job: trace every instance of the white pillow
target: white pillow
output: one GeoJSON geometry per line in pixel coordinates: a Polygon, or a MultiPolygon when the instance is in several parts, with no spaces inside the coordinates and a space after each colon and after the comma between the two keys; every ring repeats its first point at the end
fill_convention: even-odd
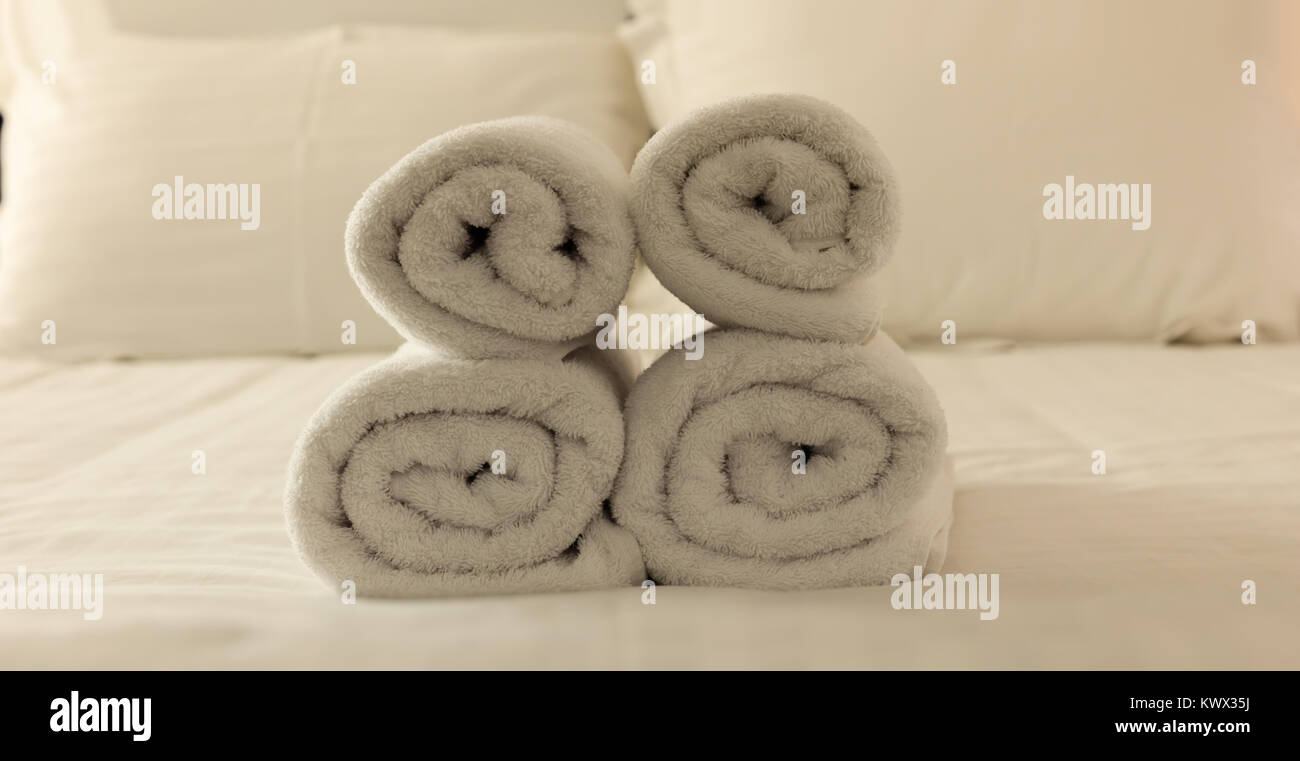
{"type": "Polygon", "coordinates": [[[0,267],[0,349],[68,358],[373,349],[396,345],[399,337],[367,305],[347,272],[342,239],[347,215],[366,187],[395,161],[429,138],[465,123],[519,114],[544,114],[572,120],[601,136],[628,163],[649,132],[625,53],[614,36],[563,32],[475,32],[439,28],[335,27],[300,34],[232,39],[149,38],[110,31],[88,42],[82,29],[70,45],[30,6],[6,6],[7,54],[18,80],[4,108],[4,220],[0,267]],[[260,186],[260,219],[254,220],[156,220],[156,205],[177,176],[205,187],[214,184],[246,184],[250,210],[253,184],[260,186]],[[355,345],[345,344],[345,320],[355,324],[355,345]],[[45,61],[53,62],[56,79],[44,84],[45,61]]]}
{"type": "Polygon", "coordinates": [[[1262,338],[1297,338],[1300,330],[1300,83],[1294,48],[1297,8],[1276,1],[1262,3],[1095,0],[1060,2],[934,2],[739,0],[635,0],[624,32],[653,122],[659,127],[699,106],[744,93],[791,91],[824,98],[850,111],[874,133],[896,170],[902,191],[903,229],[896,255],[883,274],[891,295],[883,327],[897,336],[936,342],[946,319],[957,322],[957,335],[1037,339],[1113,338],[1209,341],[1239,338],[1244,320],[1254,320],[1262,338]],[[1150,229],[1136,231],[1130,221],[1045,220],[1045,186],[1065,183],[1070,175],[1080,184],[1151,184],[1150,229]],[[1258,84],[1242,84],[1245,59],[1253,60],[1258,84]],[[954,63],[956,84],[941,83],[945,60],[954,63]]]}

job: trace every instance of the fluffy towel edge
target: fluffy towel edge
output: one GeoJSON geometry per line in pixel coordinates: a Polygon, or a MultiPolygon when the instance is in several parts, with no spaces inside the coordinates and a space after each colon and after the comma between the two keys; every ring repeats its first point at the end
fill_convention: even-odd
{"type": "Polygon", "coordinates": [[[398,161],[367,189],[352,210],[345,231],[346,258],[350,273],[370,305],[408,341],[434,347],[449,355],[471,358],[504,357],[558,358],[587,341],[596,330],[595,315],[615,309],[625,293],[632,274],[637,253],[628,205],[630,190],[623,164],[601,140],[581,127],[554,117],[522,116],[466,125],[428,140],[398,161]],[[534,325],[520,324],[517,332],[484,324],[451,312],[425,298],[409,283],[395,256],[403,230],[426,194],[459,169],[484,163],[512,165],[563,194],[567,205],[582,204],[590,208],[587,216],[609,221],[599,233],[622,259],[611,264],[604,302],[587,317],[584,328],[561,335],[542,335],[534,325]]]}
{"type": "MultiPolygon", "coordinates": [[[[676,445],[673,432],[665,443],[662,436],[643,436],[648,428],[674,425],[661,414],[651,414],[640,408],[656,398],[636,389],[627,404],[628,446],[612,502],[615,521],[632,531],[639,543],[652,579],[667,584],[789,590],[888,584],[894,573],[910,572],[914,566],[941,567],[946,555],[948,529],[952,519],[954,493],[951,466],[946,456],[947,434],[942,410],[931,389],[898,347],[886,334],[880,333],[866,346],[819,344],[828,351],[869,351],[881,365],[890,368],[892,383],[912,385],[937,422],[930,453],[913,477],[920,479],[909,492],[919,495],[908,504],[895,506],[903,516],[889,531],[865,543],[808,557],[777,560],[730,555],[701,546],[680,532],[666,516],[663,473],[676,445]]],[[[760,341],[775,346],[805,343],[794,339],[746,330],[725,330],[705,333],[705,353],[718,350],[718,338],[723,336],[743,348],[744,341],[760,341]]],[[[667,391],[680,405],[688,404],[693,388],[675,387],[667,391]]],[[[638,382],[655,383],[664,372],[646,372],[638,382]]],[[[656,363],[679,361],[677,357],[664,355],[656,363]]]]}
{"type": "Polygon", "coordinates": [[[632,210],[642,256],[664,286],[715,324],[731,327],[750,327],[802,338],[823,339],[854,343],[871,337],[880,326],[885,300],[884,291],[872,278],[891,258],[901,225],[899,193],[893,168],[868,130],[837,106],[809,96],[786,94],[741,96],[701,108],[656,133],[640,151],[631,170],[632,210]],[[784,288],[754,280],[701,252],[681,212],[682,181],[695,163],[737,140],[758,136],[777,136],[799,141],[843,167],[853,183],[872,192],[872,238],[860,243],[867,251],[867,265],[852,277],[835,287],[818,290],[784,288]]]}
{"type": "MultiPolygon", "coordinates": [[[[483,573],[428,573],[396,567],[370,553],[361,537],[341,523],[340,482],[342,469],[360,435],[378,419],[390,418],[374,411],[419,406],[410,398],[430,395],[431,384],[416,383],[423,368],[451,364],[499,382],[505,367],[528,379],[525,388],[545,385],[544,375],[556,382],[549,399],[534,401],[540,407],[556,406],[560,415],[577,416],[586,408],[593,417],[591,446],[605,453],[595,488],[608,496],[622,454],[623,432],[617,392],[618,374],[588,356],[564,363],[536,360],[468,360],[448,358],[408,343],[387,359],[355,376],[332,394],[317,411],[298,439],[289,466],[284,502],[290,538],[302,561],[328,586],[338,589],[346,580],[354,583],[358,596],[380,598],[426,598],[577,591],[640,584],[646,573],[635,537],[611,521],[601,505],[594,508],[594,516],[575,540],[576,554],[526,567],[483,573]]],[[[567,509],[554,504],[549,509],[567,509]]]]}

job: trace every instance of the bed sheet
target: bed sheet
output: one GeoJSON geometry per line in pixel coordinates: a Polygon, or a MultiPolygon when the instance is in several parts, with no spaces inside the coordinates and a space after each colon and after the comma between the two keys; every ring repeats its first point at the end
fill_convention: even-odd
{"type": "Polygon", "coordinates": [[[638,588],[576,594],[435,601],[344,601],[306,572],[288,545],[281,504],[285,466],[301,425],[333,388],[380,357],[374,355],[63,364],[0,359],[0,571],[103,573],[103,617],[92,621],[75,611],[0,610],[0,667],[335,667],[1178,668],[1300,667],[1300,346],[1171,347],[1080,344],[983,350],[976,346],[910,353],[939,394],[948,416],[957,501],[945,572],[999,574],[999,616],[985,621],[975,612],[894,610],[888,587],[792,593],[660,587],[651,606],[638,588]],[[1255,583],[1256,603],[1242,604],[1242,583],[1255,583]],[[1092,472],[1098,451],[1105,451],[1105,474],[1092,472]]]}

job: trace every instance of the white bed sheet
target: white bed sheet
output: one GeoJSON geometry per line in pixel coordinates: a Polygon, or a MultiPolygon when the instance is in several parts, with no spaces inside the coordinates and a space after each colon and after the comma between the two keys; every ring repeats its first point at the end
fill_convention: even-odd
{"type": "Polygon", "coordinates": [[[960,347],[911,354],[943,400],[949,419],[957,497],[946,571],[1000,573],[1000,618],[982,622],[973,611],[894,611],[886,588],[787,593],[660,587],[655,606],[641,604],[641,589],[486,599],[344,604],[301,566],[288,544],[280,506],[285,464],[301,425],[333,388],[379,356],[349,355],[309,359],[256,358],[69,365],[0,359],[0,571],[105,573],[104,617],[88,622],[77,612],[0,610],[0,667],[568,667],[1161,668],[1300,667],[1300,347],[1169,348],[1128,345],[1069,345],[986,351],[960,347]],[[1092,475],[1092,451],[1106,451],[1107,474],[1092,475]],[[1241,583],[1254,580],[1259,601],[1242,605],[1241,583]],[[192,451],[206,453],[206,475],[191,473],[192,451]]]}

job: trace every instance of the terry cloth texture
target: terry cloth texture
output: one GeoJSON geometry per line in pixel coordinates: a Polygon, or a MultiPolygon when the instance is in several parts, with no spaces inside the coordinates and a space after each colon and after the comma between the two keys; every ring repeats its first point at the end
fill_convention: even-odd
{"type": "Polygon", "coordinates": [[[614,311],[626,291],[636,255],[633,230],[627,210],[628,180],[620,160],[594,136],[567,122],[547,117],[519,117],[464,126],[426,142],[392,167],[367,190],[351,213],[346,232],[347,258],[352,275],[373,307],[407,339],[437,346],[449,354],[467,357],[561,357],[595,331],[594,315],[614,311]]]}
{"type": "Polygon", "coordinates": [[[304,562],[331,586],[353,580],[358,596],[414,597],[568,591],[637,584],[646,577],[635,539],[602,512],[621,460],[624,437],[617,378],[593,353],[577,353],[563,361],[528,359],[448,359],[409,344],[338,389],[314,416],[299,439],[291,463],[286,499],[290,535],[304,562]]]}
{"type": "Polygon", "coordinates": [[[653,580],[674,584],[790,589],[886,584],[895,573],[911,573],[915,565],[937,567],[942,563],[952,506],[952,484],[945,465],[946,423],[936,396],[893,341],[881,332],[865,345],[807,341],[734,328],[707,332],[703,357],[688,361],[680,350],[666,353],[639,378],[625,408],[628,445],[612,503],[615,520],[635,533],[653,580]],[[806,474],[793,473],[795,449],[806,455],[806,474]]]}
{"type": "Polygon", "coordinates": [[[632,211],[644,259],[662,284],[710,321],[721,326],[748,327],[804,338],[857,342],[873,334],[880,322],[884,298],[872,275],[890,258],[899,227],[898,193],[890,166],[867,130],[844,111],[817,99],[799,95],[754,95],[728,100],[698,110],[658,132],[639,153],[632,169],[632,211]]]}

